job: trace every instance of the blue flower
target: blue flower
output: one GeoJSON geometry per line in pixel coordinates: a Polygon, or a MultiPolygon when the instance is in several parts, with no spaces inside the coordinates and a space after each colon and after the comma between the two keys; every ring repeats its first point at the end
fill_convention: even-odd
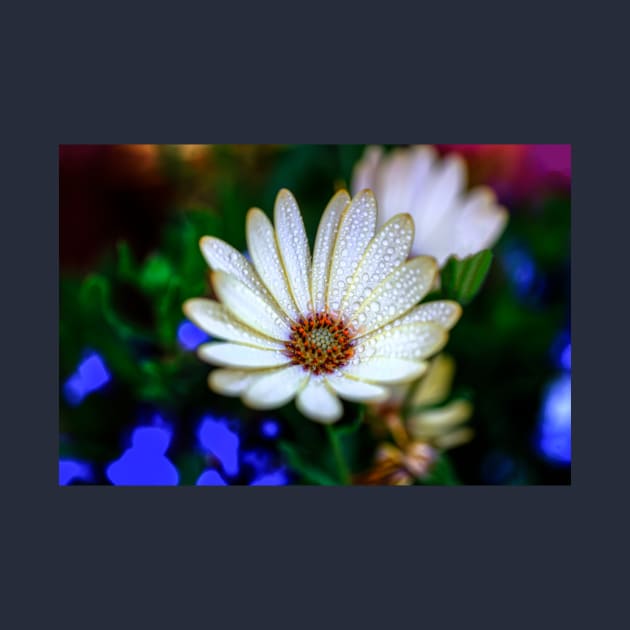
{"type": "Polygon", "coordinates": [[[209,486],[224,486],[228,485],[227,483],[216,470],[207,470],[201,475],[197,481],[196,485],[209,486]]]}
{"type": "Polygon", "coordinates": [[[211,339],[210,336],[204,331],[188,320],[184,320],[179,326],[177,332],[177,338],[180,345],[183,349],[191,351],[196,349],[201,344],[211,339]]]}
{"type": "Polygon", "coordinates": [[[278,436],[280,431],[280,427],[277,421],[273,419],[267,419],[262,422],[261,427],[261,432],[263,436],[270,439],[274,439],[278,436]]]}
{"type": "Polygon", "coordinates": [[[564,373],[559,376],[547,387],[542,407],[539,428],[537,438],[537,447],[542,456],[550,462],[563,465],[570,464],[571,460],[571,377],[570,373],[564,373]]]}
{"type": "Polygon", "coordinates": [[[268,486],[272,486],[287,485],[289,482],[285,469],[281,468],[269,473],[265,474],[258,477],[253,480],[250,485],[255,486],[259,485],[268,486]]]}
{"type": "Polygon", "coordinates": [[[164,426],[152,426],[150,427],[139,427],[133,432],[131,448],[127,449],[120,458],[109,465],[106,472],[109,479],[114,485],[178,485],[179,475],[177,469],[165,455],[170,443],[172,432],[164,426]]]}
{"type": "Polygon", "coordinates": [[[92,480],[92,473],[90,465],[88,463],[69,459],[61,459],[59,462],[59,485],[67,485],[75,481],[84,481],[88,482],[92,480]]]}
{"type": "Polygon", "coordinates": [[[217,419],[212,416],[206,416],[202,420],[199,426],[197,435],[200,445],[205,452],[214,455],[221,463],[226,474],[232,476],[238,474],[239,470],[238,453],[239,455],[239,436],[229,428],[225,419],[217,419]]]}
{"type": "Polygon", "coordinates": [[[555,365],[560,368],[567,371],[571,371],[571,337],[569,331],[565,331],[560,333],[552,345],[551,351],[555,365]]]}
{"type": "Polygon", "coordinates": [[[569,341],[563,349],[561,353],[559,358],[561,367],[566,370],[571,370],[571,342],[569,341]]]}
{"type": "MultiPolygon", "coordinates": [[[[258,476],[248,485],[255,486],[272,486],[287,485],[289,481],[286,471],[283,467],[278,469],[258,476]]],[[[218,471],[212,469],[203,472],[197,481],[196,485],[205,486],[224,486],[228,484],[218,471]]]]}
{"type": "MultiPolygon", "coordinates": [[[[274,454],[266,448],[241,448],[241,439],[227,419],[207,415],[201,419],[197,434],[199,443],[204,452],[211,455],[220,462],[218,469],[210,468],[202,473],[197,481],[197,485],[214,485],[247,484],[250,479],[249,485],[285,485],[289,483],[288,475],[285,469],[277,466],[274,454]]],[[[270,439],[279,433],[279,425],[274,419],[268,419],[260,425],[260,431],[270,439]]]]}
{"type": "Polygon", "coordinates": [[[538,298],[542,294],[545,282],[538,270],[534,260],[528,251],[524,246],[517,244],[511,244],[503,248],[502,253],[502,260],[503,266],[512,285],[520,298],[534,299],[538,298]]]}
{"type": "Polygon", "coordinates": [[[66,381],[63,389],[65,397],[69,404],[76,406],[81,403],[87,395],[102,388],[111,380],[111,376],[101,356],[95,352],[88,351],[75,372],[66,381]]]}

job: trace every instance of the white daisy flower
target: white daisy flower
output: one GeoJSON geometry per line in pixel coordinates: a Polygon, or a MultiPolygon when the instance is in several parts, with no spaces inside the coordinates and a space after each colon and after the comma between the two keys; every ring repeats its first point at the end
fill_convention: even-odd
{"type": "Polygon", "coordinates": [[[288,190],[280,190],[274,208],[275,227],[259,208],[250,209],[246,223],[248,251],[253,264],[228,244],[214,237],[202,237],[199,247],[212,270],[211,281],[219,301],[193,298],[184,304],[184,312],[195,324],[223,341],[203,344],[197,351],[201,359],[223,367],[209,374],[209,388],[224,395],[241,396],[245,404],[258,410],[279,407],[295,397],[298,409],[307,417],[327,424],[339,420],[344,412],[339,397],[352,401],[384,400],[388,395],[388,384],[415,380],[428,368],[425,359],[444,348],[449,331],[461,315],[461,307],[453,301],[437,301],[417,305],[433,285],[438,269],[435,259],[424,255],[407,261],[414,234],[413,220],[407,213],[394,216],[376,233],[377,208],[373,193],[366,189],[351,199],[346,191],[339,191],[328,204],[319,225],[312,258],[298,204],[288,190]]]}
{"type": "Polygon", "coordinates": [[[442,267],[450,256],[465,257],[490,247],[496,242],[504,230],[508,217],[507,211],[498,204],[494,193],[489,187],[477,187],[466,193],[466,163],[457,153],[440,159],[435,149],[429,145],[395,149],[385,156],[382,147],[373,146],[368,148],[354,169],[352,187],[353,192],[369,188],[374,191],[380,209],[379,224],[384,223],[397,213],[408,212],[414,219],[416,232],[411,251],[413,255],[433,255],[442,267]]]}

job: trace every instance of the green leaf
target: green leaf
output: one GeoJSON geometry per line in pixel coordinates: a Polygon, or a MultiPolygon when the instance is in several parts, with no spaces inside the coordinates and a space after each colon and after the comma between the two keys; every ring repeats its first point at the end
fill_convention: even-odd
{"type": "Polygon", "coordinates": [[[484,282],[490,268],[493,257],[491,250],[484,250],[476,254],[460,260],[455,257],[449,258],[441,273],[442,292],[445,298],[452,299],[462,304],[467,304],[476,296],[484,282]]]}
{"type": "Polygon", "coordinates": [[[99,320],[103,318],[106,324],[121,337],[125,339],[143,339],[147,337],[143,332],[135,328],[119,317],[112,305],[112,293],[110,280],[106,277],[98,274],[93,274],[85,279],[81,286],[79,293],[79,301],[84,318],[94,326],[99,324],[99,320]]]}
{"type": "Polygon", "coordinates": [[[157,316],[157,326],[158,338],[164,347],[168,347],[175,342],[176,332],[177,326],[184,316],[182,310],[181,290],[179,278],[173,276],[166,288],[158,299],[156,308],[157,316]]]}
{"type": "Polygon", "coordinates": [[[279,448],[285,457],[291,469],[298,473],[307,481],[313,484],[317,485],[334,486],[339,485],[338,481],[332,477],[326,472],[307,462],[304,457],[296,447],[289,442],[283,441],[279,443],[279,448]]]}
{"type": "Polygon", "coordinates": [[[149,293],[161,291],[167,286],[173,272],[172,266],[166,258],[159,254],[153,254],[146,262],[141,272],[139,280],[141,286],[143,290],[149,293]]]}
{"type": "Polygon", "coordinates": [[[139,371],[139,381],[137,389],[137,394],[140,399],[147,402],[161,403],[165,404],[173,400],[177,383],[179,366],[179,362],[175,361],[155,360],[143,360],[138,363],[139,371]]]}
{"type": "Polygon", "coordinates": [[[179,473],[179,486],[190,485],[195,485],[199,477],[206,467],[205,459],[202,455],[195,453],[187,453],[174,460],[179,473]]]}
{"type": "Polygon", "coordinates": [[[333,428],[337,434],[341,436],[352,436],[362,425],[364,420],[366,408],[364,404],[358,404],[354,418],[349,422],[342,422],[333,428]]]}
{"type": "Polygon", "coordinates": [[[128,243],[124,241],[120,241],[117,245],[117,271],[118,275],[121,279],[131,283],[134,282],[137,272],[137,267],[130,247],[128,243]]]}
{"type": "Polygon", "coordinates": [[[428,476],[423,479],[421,483],[424,485],[460,485],[451,463],[447,455],[441,452],[433,465],[428,476]]]}

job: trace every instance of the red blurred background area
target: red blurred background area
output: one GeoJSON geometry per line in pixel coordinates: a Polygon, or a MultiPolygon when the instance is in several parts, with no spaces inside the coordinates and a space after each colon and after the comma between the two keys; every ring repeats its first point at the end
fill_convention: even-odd
{"type": "Polygon", "coordinates": [[[63,270],[81,270],[94,265],[103,252],[121,238],[131,240],[140,253],[147,251],[156,244],[161,221],[173,199],[174,191],[161,175],[158,156],[155,145],[61,145],[59,152],[59,225],[60,265],[63,270]]]}
{"type": "Polygon", "coordinates": [[[163,148],[167,147],[176,150],[179,159],[200,170],[206,168],[209,153],[207,145],[118,144],[114,145],[59,145],[59,223],[60,266],[65,271],[82,271],[95,265],[103,253],[121,239],[133,242],[136,253],[142,257],[157,245],[162,223],[178,197],[177,180],[165,176],[163,148]]]}

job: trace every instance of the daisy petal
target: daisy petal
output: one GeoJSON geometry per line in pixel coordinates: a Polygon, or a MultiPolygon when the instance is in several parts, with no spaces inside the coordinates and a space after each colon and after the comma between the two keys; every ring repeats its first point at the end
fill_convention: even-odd
{"type": "Polygon", "coordinates": [[[292,295],[301,313],[306,314],[312,310],[309,276],[310,270],[310,250],[302,218],[296,200],[288,190],[284,189],[278,193],[275,204],[274,215],[278,246],[292,295]]]}
{"type": "Polygon", "coordinates": [[[401,193],[407,184],[405,177],[406,155],[404,148],[403,150],[395,150],[391,152],[381,161],[381,165],[376,174],[375,181],[376,186],[374,191],[377,196],[379,207],[379,216],[386,215],[388,219],[401,212],[405,212],[408,209],[401,204],[401,193]]]}
{"type": "Polygon", "coordinates": [[[378,202],[380,215],[389,218],[400,212],[409,212],[417,196],[417,190],[421,195],[426,188],[424,178],[431,168],[435,158],[435,150],[431,147],[417,147],[417,151],[411,152],[407,149],[400,148],[393,151],[382,160],[382,165],[376,174],[375,179],[376,187],[375,192],[378,202]],[[418,170],[418,165],[425,167],[425,174],[418,170]]]}
{"type": "Polygon", "coordinates": [[[376,222],[376,203],[372,191],[365,190],[354,197],[342,214],[331,260],[328,288],[327,304],[329,309],[335,312],[339,311],[341,300],[347,289],[349,283],[370,241],[374,235],[376,222]]]}
{"type": "Polygon", "coordinates": [[[211,390],[222,395],[233,396],[240,396],[245,390],[255,379],[259,373],[249,370],[217,369],[212,371],[208,377],[208,384],[211,390]]]}
{"type": "Polygon", "coordinates": [[[419,256],[398,267],[384,280],[374,290],[370,296],[361,305],[354,317],[360,329],[361,334],[368,333],[402,316],[426,295],[432,286],[438,269],[435,259],[425,256],[419,256]]]}
{"type": "Polygon", "coordinates": [[[383,154],[383,147],[375,146],[368,146],[359,162],[355,165],[352,180],[352,194],[355,195],[364,189],[373,188],[376,171],[383,154]]]}
{"type": "Polygon", "coordinates": [[[217,270],[211,277],[213,286],[216,293],[228,311],[245,325],[270,337],[282,341],[287,338],[290,330],[287,323],[281,319],[273,305],[267,300],[247,287],[233,276],[217,270]]]}
{"type": "Polygon", "coordinates": [[[360,402],[365,401],[381,401],[388,398],[389,394],[388,389],[376,385],[342,376],[333,376],[326,377],[327,382],[336,392],[340,397],[348,400],[360,402]]]}
{"type": "Polygon", "coordinates": [[[435,357],[431,362],[428,370],[413,393],[410,403],[412,406],[429,405],[437,404],[445,400],[450,392],[455,372],[455,362],[453,358],[443,353],[435,357]]]}
{"type": "Polygon", "coordinates": [[[459,256],[464,257],[478,252],[493,245],[505,229],[508,218],[508,211],[497,203],[495,193],[489,188],[479,187],[469,194],[457,218],[455,225],[455,251],[459,256]]]}
{"type": "Polygon", "coordinates": [[[404,184],[404,195],[403,200],[405,211],[410,213],[414,218],[419,215],[414,214],[414,210],[417,206],[417,202],[422,202],[424,192],[428,187],[428,179],[432,171],[434,165],[438,158],[437,152],[432,145],[421,145],[411,148],[408,156],[407,173],[407,178],[404,184]]]}
{"type": "Polygon", "coordinates": [[[445,432],[446,430],[461,424],[469,419],[473,410],[472,405],[469,401],[463,400],[456,400],[440,408],[427,410],[412,416],[408,421],[408,425],[409,431],[413,438],[419,440],[433,438],[445,432]]]}
{"type": "Polygon", "coordinates": [[[448,332],[437,324],[418,322],[402,326],[388,327],[381,329],[361,339],[357,349],[360,355],[360,361],[374,357],[382,357],[397,358],[415,361],[427,358],[442,349],[448,340],[448,332]]]}
{"type": "Polygon", "coordinates": [[[274,367],[289,363],[291,360],[282,353],[277,351],[264,349],[233,343],[212,342],[201,345],[198,349],[198,356],[203,360],[210,363],[218,365],[240,367],[245,368],[274,367]]]}
{"type": "Polygon", "coordinates": [[[396,326],[409,324],[417,322],[434,323],[439,325],[449,330],[457,323],[462,313],[462,307],[456,302],[448,300],[441,300],[424,303],[420,305],[392,324],[396,326]]]}
{"type": "Polygon", "coordinates": [[[362,361],[356,365],[352,365],[342,368],[345,374],[354,378],[379,383],[393,383],[413,381],[424,373],[427,368],[427,363],[396,358],[377,357],[373,357],[362,361]]]}
{"type": "Polygon", "coordinates": [[[233,247],[216,237],[206,236],[200,239],[200,247],[203,255],[206,261],[213,271],[222,271],[233,276],[255,293],[259,294],[273,304],[273,300],[254,269],[247,259],[233,247]]]}
{"type": "Polygon", "coordinates": [[[348,318],[358,309],[361,303],[370,296],[372,292],[390,273],[407,259],[414,236],[414,225],[411,216],[407,214],[398,214],[386,223],[372,239],[361,260],[346,294],[342,301],[341,310],[348,318]]]}
{"type": "Polygon", "coordinates": [[[336,193],[327,206],[320,221],[315,242],[311,275],[311,289],[315,312],[320,312],[324,310],[326,305],[326,289],[329,273],[331,256],[342,213],[350,201],[348,193],[342,190],[336,193]]]}
{"type": "Polygon", "coordinates": [[[257,272],[265,285],[275,300],[289,317],[295,320],[300,316],[290,292],[285,271],[281,260],[273,227],[268,217],[259,208],[252,208],[248,213],[246,222],[248,250],[257,272]]]}
{"type": "Polygon", "coordinates": [[[451,154],[435,165],[430,187],[427,192],[423,202],[424,210],[418,217],[416,228],[418,232],[425,235],[429,233],[442,221],[444,217],[454,206],[465,185],[466,173],[466,167],[463,158],[456,154],[451,154]]]}
{"type": "Polygon", "coordinates": [[[308,378],[308,373],[300,366],[291,366],[279,370],[275,370],[259,377],[247,388],[243,396],[243,402],[250,407],[256,409],[268,409],[282,406],[292,399],[308,378]]]}
{"type": "Polygon", "coordinates": [[[474,436],[474,431],[469,427],[462,427],[455,431],[436,437],[434,440],[435,445],[442,450],[448,450],[464,444],[470,441],[474,436]]]}
{"type": "Polygon", "coordinates": [[[296,405],[300,412],[311,419],[323,423],[333,423],[340,419],[343,413],[343,406],[335,394],[329,389],[324,380],[320,380],[315,378],[310,378],[306,386],[298,395],[296,399],[296,405]]]}
{"type": "Polygon", "coordinates": [[[264,337],[253,330],[243,325],[232,316],[223,305],[211,300],[199,298],[187,300],[182,308],[189,319],[212,336],[234,342],[238,342],[254,346],[281,350],[284,346],[279,341],[275,341],[268,337],[264,337]]]}

